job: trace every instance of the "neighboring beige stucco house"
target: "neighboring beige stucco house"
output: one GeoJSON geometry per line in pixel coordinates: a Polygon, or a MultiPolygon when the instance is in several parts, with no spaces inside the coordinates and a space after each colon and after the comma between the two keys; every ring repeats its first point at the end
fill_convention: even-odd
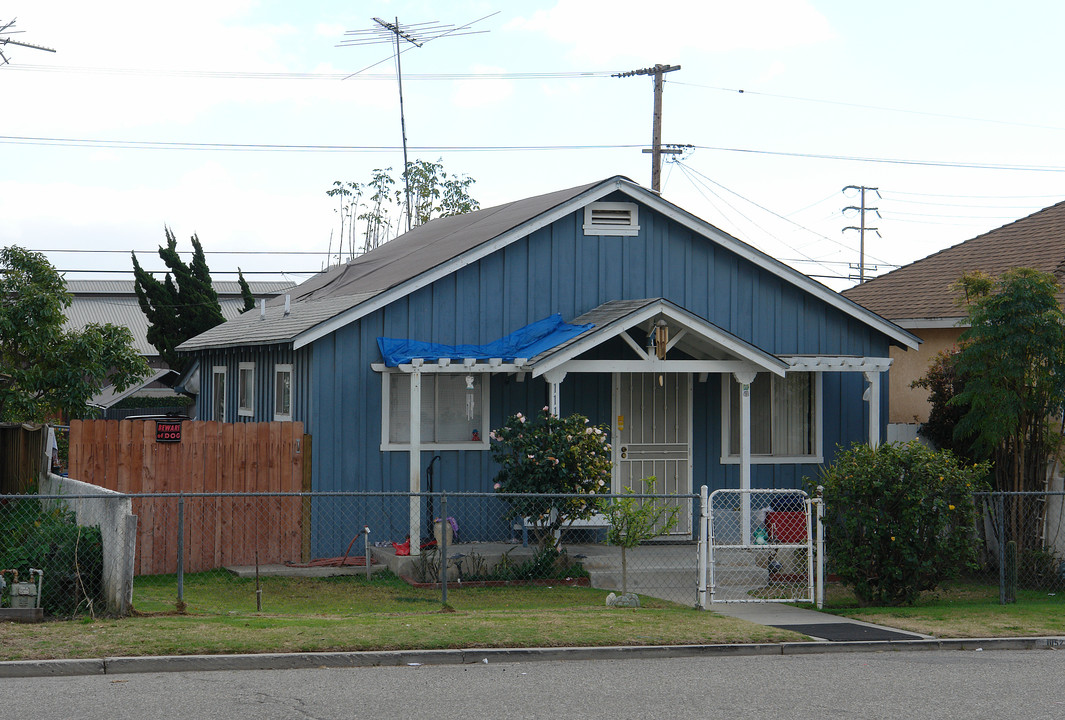
{"type": "Polygon", "coordinates": [[[964,327],[965,311],[950,288],[964,273],[977,270],[996,276],[1011,268],[1028,267],[1062,276],[1065,271],[1065,201],[946,249],[845,291],[843,295],[920,337],[924,343],[916,350],[890,349],[893,364],[890,373],[890,422],[901,439],[907,436],[907,429],[899,426],[910,425],[909,434],[916,430],[916,425],[927,420],[929,409],[926,390],[910,388],[912,381],[924,375],[932,358],[940,351],[954,347],[964,327]]]}

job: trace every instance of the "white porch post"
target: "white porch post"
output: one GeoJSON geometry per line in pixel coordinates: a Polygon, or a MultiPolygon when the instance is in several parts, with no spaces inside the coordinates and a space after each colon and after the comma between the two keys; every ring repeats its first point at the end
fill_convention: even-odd
{"type": "Polygon", "coordinates": [[[880,440],[880,372],[876,371],[865,371],[863,375],[868,384],[866,392],[866,398],[869,404],[869,444],[871,448],[875,449],[879,446],[880,440]]]}
{"type": "MultiPolygon", "coordinates": [[[[755,379],[756,373],[752,371],[733,372],[733,377],[740,385],[740,490],[750,490],[751,486],[751,412],[750,405],[751,385],[755,379]]],[[[751,502],[749,493],[741,493],[741,542],[748,545],[751,541],[751,502]]]]}
{"type": "Polygon", "coordinates": [[[555,369],[545,373],[544,377],[548,384],[549,392],[549,398],[548,407],[550,414],[556,417],[560,417],[560,385],[567,375],[567,371],[555,369]]]}
{"type": "MultiPolygon", "coordinates": [[[[409,467],[410,493],[419,493],[421,487],[420,464],[421,440],[421,359],[412,361],[414,368],[410,374],[410,444],[409,467]]],[[[421,507],[420,498],[412,495],[409,501],[409,517],[410,551],[411,556],[420,554],[421,528],[421,507]]]]}

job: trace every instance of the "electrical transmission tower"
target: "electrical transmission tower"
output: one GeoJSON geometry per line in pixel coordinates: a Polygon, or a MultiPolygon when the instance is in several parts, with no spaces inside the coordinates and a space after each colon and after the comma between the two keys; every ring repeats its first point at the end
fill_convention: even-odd
{"type": "Polygon", "coordinates": [[[654,104],[652,124],[652,147],[642,151],[652,155],[651,185],[653,192],[661,193],[661,155],[666,154],[682,154],[682,150],[675,147],[663,148],[661,140],[662,110],[662,101],[664,82],[663,77],[664,73],[680,70],[681,65],[669,65],[657,64],[653,67],[613,74],[613,77],[623,78],[639,75],[648,75],[653,77],[654,97],[654,104]]]}
{"type": "Polygon", "coordinates": [[[409,44],[408,48],[421,47],[427,42],[447,36],[455,36],[484,33],[488,31],[470,30],[471,26],[483,18],[459,27],[452,25],[441,25],[436,21],[417,23],[401,26],[397,16],[393,23],[374,17],[375,27],[361,30],[347,31],[343,33],[350,38],[339,43],[337,47],[394,43],[394,55],[399,96],[400,118],[403,154],[403,169],[406,222],[406,230],[411,230],[412,213],[407,142],[403,101],[402,74],[400,57],[402,53],[401,46],[409,44]]]}
{"type": "Polygon", "coordinates": [[[845,215],[849,211],[857,211],[860,216],[860,226],[849,226],[844,228],[842,232],[851,231],[858,231],[860,238],[860,254],[858,267],[859,273],[858,278],[859,284],[864,283],[866,267],[865,258],[865,235],[867,231],[875,232],[881,238],[878,228],[866,226],[866,212],[876,213],[877,218],[881,218],[878,208],[866,206],[866,192],[875,192],[879,200],[881,197],[877,188],[849,185],[841,191],[845,193],[849,190],[856,190],[860,192],[860,206],[846,206],[842,211],[845,215]]]}
{"type": "Polygon", "coordinates": [[[11,21],[4,23],[0,20],[0,66],[8,64],[9,60],[3,51],[6,46],[11,45],[55,53],[55,49],[11,39],[9,35],[23,32],[13,30],[17,19],[12,19],[11,21]]]}

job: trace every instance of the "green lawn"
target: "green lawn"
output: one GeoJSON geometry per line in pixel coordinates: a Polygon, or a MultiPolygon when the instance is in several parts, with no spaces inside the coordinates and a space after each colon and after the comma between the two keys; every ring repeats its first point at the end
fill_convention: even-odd
{"type": "MultiPolygon", "coordinates": [[[[121,619],[81,619],[33,624],[0,623],[0,660],[104,657],[108,656],[408,649],[754,643],[802,640],[802,636],[646,597],[640,610],[605,608],[606,591],[576,586],[478,588],[451,586],[448,609],[441,608],[439,591],[412,587],[389,574],[322,579],[262,578],[263,612],[256,612],[255,582],[219,573],[207,573],[185,576],[185,612],[177,613],[174,576],[138,577],[134,596],[135,616],[121,619]]],[[[999,606],[997,586],[961,583],[936,593],[926,593],[913,608],[860,608],[845,589],[830,585],[825,611],[940,637],[1065,636],[1065,593],[1019,591],[1016,605],[999,606]]]]}
{"type": "Polygon", "coordinates": [[[644,597],[644,607],[638,610],[605,608],[606,591],[575,587],[451,588],[448,610],[441,609],[439,591],[414,588],[388,574],[376,575],[370,583],[363,576],[313,580],[263,578],[263,613],[255,612],[255,580],[240,580],[211,573],[185,577],[185,614],[175,612],[175,577],[137,578],[134,599],[137,615],[122,619],[57,621],[36,625],[0,624],[0,660],[146,655],[402,649],[744,643],[795,641],[803,636],[644,597]]]}
{"type": "Polygon", "coordinates": [[[864,621],[946,638],[970,637],[1065,636],[1065,591],[1017,590],[1017,603],[1000,605],[998,585],[974,583],[957,583],[933,592],[926,592],[914,606],[891,608],[860,608],[850,591],[833,584],[826,593],[825,611],[864,621]]]}

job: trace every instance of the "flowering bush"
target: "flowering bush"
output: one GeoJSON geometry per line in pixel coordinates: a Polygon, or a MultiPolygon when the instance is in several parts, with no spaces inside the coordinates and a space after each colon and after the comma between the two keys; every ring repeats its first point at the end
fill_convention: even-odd
{"type": "Polygon", "coordinates": [[[861,605],[891,605],[912,604],[922,591],[932,589],[973,566],[976,556],[974,491],[986,489],[987,464],[963,465],[948,451],[934,452],[917,441],[902,444],[887,444],[875,449],[858,443],[838,455],[835,464],[823,470],[821,481],[824,491],[827,555],[841,580],[852,587],[861,605]]]}
{"type": "Polygon", "coordinates": [[[582,415],[576,414],[561,418],[551,415],[545,407],[538,418],[530,419],[520,413],[511,416],[502,427],[490,433],[492,457],[500,467],[493,486],[498,492],[536,495],[540,497],[507,497],[514,514],[529,520],[541,546],[567,523],[594,515],[598,508],[594,497],[541,497],[547,495],[573,495],[592,496],[609,493],[612,467],[611,452],[606,429],[592,424],[582,415]]]}

